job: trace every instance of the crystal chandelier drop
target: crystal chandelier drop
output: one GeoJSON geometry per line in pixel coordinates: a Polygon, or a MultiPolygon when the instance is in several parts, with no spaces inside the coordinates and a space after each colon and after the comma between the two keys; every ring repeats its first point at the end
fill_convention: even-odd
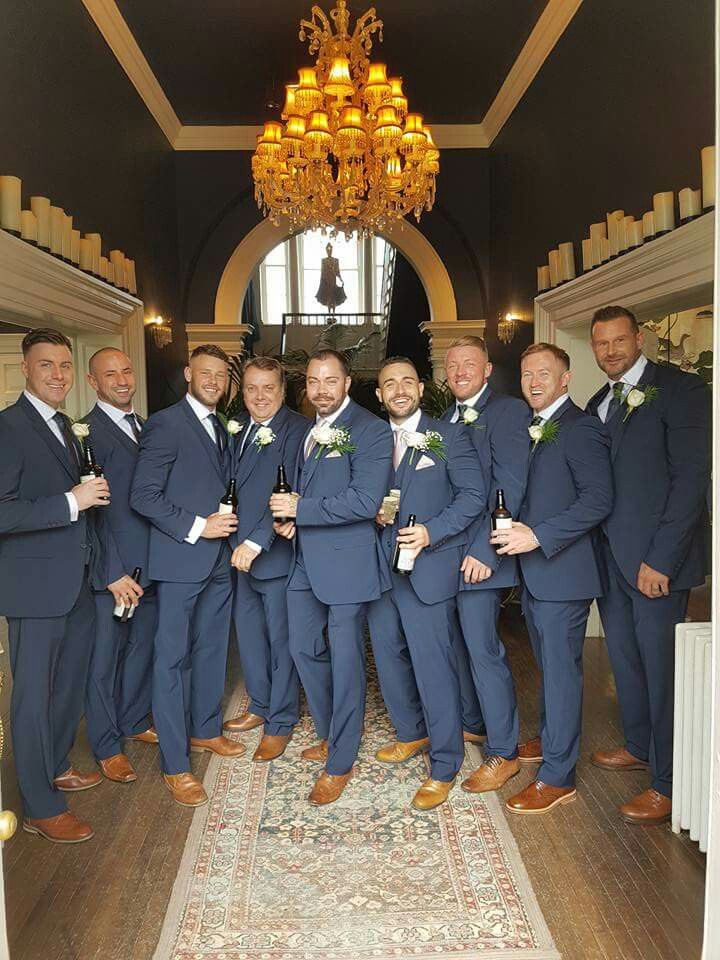
{"type": "Polygon", "coordinates": [[[382,24],[372,7],[357,20],[351,34],[347,0],[339,0],[328,16],[317,6],[312,6],[311,19],[300,21],[300,41],[309,41],[309,54],[317,56],[316,66],[300,68],[297,83],[287,85],[282,120],[266,122],[251,161],[257,206],[275,223],[285,216],[294,229],[328,228],[349,234],[356,230],[362,236],[386,229],[412,211],[418,221],[424,209],[432,209],[440,156],[421,114],[409,112],[400,77],[388,77],[386,64],[368,62],[374,32],[382,39],[382,24]]]}
{"type": "Polygon", "coordinates": [[[505,344],[509,344],[514,338],[517,328],[518,318],[514,317],[511,313],[506,313],[503,317],[502,313],[498,318],[497,333],[498,339],[505,344]]]}

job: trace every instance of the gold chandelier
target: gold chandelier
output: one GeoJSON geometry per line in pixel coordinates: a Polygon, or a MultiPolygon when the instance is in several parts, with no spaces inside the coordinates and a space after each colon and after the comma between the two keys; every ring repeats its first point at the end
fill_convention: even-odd
{"type": "Polygon", "coordinates": [[[408,102],[402,91],[402,77],[388,77],[386,64],[369,62],[373,33],[378,32],[381,41],[383,24],[371,7],[356,21],[353,33],[349,32],[350,17],[346,0],[339,0],[328,16],[317,6],[312,7],[310,20],[301,20],[299,40],[309,40],[309,54],[318,56],[315,67],[301,67],[297,84],[287,84],[282,120],[266,122],[251,161],[256,200],[263,213],[275,223],[284,216],[295,229],[329,228],[349,234],[356,230],[362,236],[386,229],[412,211],[418,221],[424,208],[430,211],[434,201],[436,176],[439,170],[439,152],[421,114],[408,112],[408,102]]]}

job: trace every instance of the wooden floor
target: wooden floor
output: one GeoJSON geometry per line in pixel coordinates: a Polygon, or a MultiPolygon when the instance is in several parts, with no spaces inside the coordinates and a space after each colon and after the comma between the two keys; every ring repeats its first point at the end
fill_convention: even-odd
{"type": "MultiPolygon", "coordinates": [[[[608,774],[587,763],[587,756],[595,748],[622,743],[613,685],[603,642],[591,639],[586,643],[583,757],[578,773],[578,801],[542,818],[508,817],[542,909],[563,960],[698,960],[701,950],[705,858],[687,836],[675,837],[668,827],[642,828],[627,826],[617,817],[616,806],[648,785],[646,774],[608,774]]],[[[3,849],[8,928],[12,960],[149,960],[153,955],[192,814],[173,803],[160,781],[155,748],[137,743],[127,746],[140,778],[135,785],[105,784],[71,798],[71,808],[92,822],[96,837],[88,843],[61,848],[19,831],[3,849]]],[[[517,607],[503,614],[503,629],[516,678],[524,735],[534,735],[537,673],[517,607]]],[[[2,762],[3,807],[21,814],[9,741],[2,762]]],[[[82,729],[74,754],[77,765],[88,769],[93,762],[82,729]]],[[[1,656],[6,685],[0,705],[7,732],[8,688],[7,656],[1,656]]],[[[531,779],[532,768],[524,770],[502,793],[504,798],[531,779]]],[[[239,676],[237,657],[230,658],[228,691],[239,676]]],[[[193,755],[194,770],[201,776],[208,761],[203,755],[193,755]]],[[[694,618],[705,619],[701,603],[694,618]]]]}

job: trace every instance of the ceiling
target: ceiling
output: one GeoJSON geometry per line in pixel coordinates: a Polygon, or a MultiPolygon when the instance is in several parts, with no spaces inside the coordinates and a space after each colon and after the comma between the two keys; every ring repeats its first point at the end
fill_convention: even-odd
{"type": "MultiPolygon", "coordinates": [[[[299,20],[309,16],[312,0],[202,0],[201,4],[180,0],[116,0],[119,9],[182,125],[257,125],[275,113],[266,103],[281,94],[284,83],[296,81],[296,68],[313,62],[298,38],[299,20]]],[[[387,62],[391,75],[402,74],[411,109],[422,113],[430,124],[468,124],[481,122],[546,5],[547,0],[427,0],[376,0],[377,15],[384,21],[384,43],[374,42],[372,58],[387,62]]],[[[352,21],[368,7],[370,2],[350,2],[352,21]]],[[[328,12],[334,0],[321,1],[321,6],[328,12]]]]}

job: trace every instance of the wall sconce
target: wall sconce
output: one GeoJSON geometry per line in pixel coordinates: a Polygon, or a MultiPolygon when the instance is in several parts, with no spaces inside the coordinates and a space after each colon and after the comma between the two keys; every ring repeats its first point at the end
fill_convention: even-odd
{"type": "Polygon", "coordinates": [[[170,323],[161,316],[157,315],[146,319],[146,329],[148,329],[153,341],[158,349],[163,349],[172,343],[172,329],[170,323]]]}
{"type": "Polygon", "coordinates": [[[517,330],[517,326],[520,319],[509,312],[504,315],[500,314],[498,318],[497,333],[498,338],[502,343],[506,344],[510,343],[513,339],[517,330]]]}

